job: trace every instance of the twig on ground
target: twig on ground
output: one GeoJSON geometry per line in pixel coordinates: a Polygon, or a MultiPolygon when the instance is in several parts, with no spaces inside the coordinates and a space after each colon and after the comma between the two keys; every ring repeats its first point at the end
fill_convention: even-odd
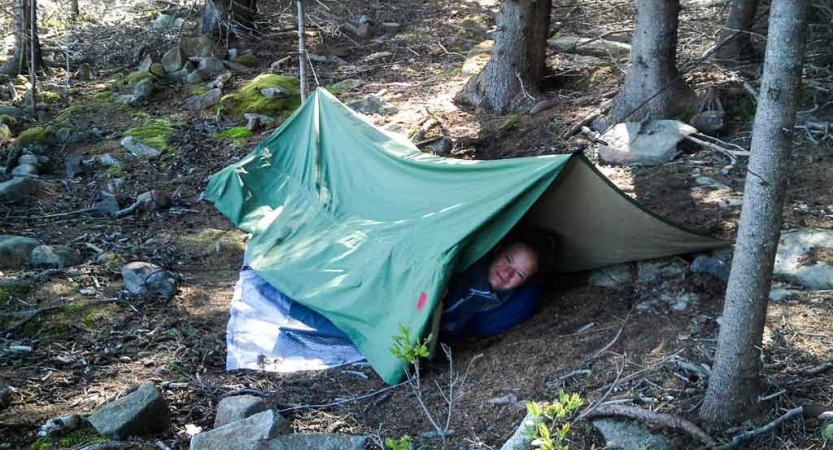
{"type": "Polygon", "coordinates": [[[616,385],[627,363],[626,356],[622,356],[622,366],[617,368],[617,374],[613,382],[611,383],[609,388],[595,404],[591,405],[583,412],[578,416],[576,420],[583,418],[588,416],[604,402],[609,394],[610,394],[616,385]]]}
{"type": "Polygon", "coordinates": [[[408,380],[403,382],[361,395],[334,402],[323,404],[312,404],[295,406],[278,410],[281,413],[303,409],[314,409],[325,408],[335,406],[365,399],[385,392],[398,387],[408,384],[408,380]]]}
{"type": "Polygon", "coordinates": [[[749,431],[744,432],[733,437],[729,443],[717,446],[711,446],[712,450],[727,450],[738,447],[743,442],[752,438],[769,432],[786,421],[793,417],[803,415],[803,406],[798,407],[790,410],[783,415],[763,426],[749,431]]]}
{"type": "Polygon", "coordinates": [[[537,100],[531,95],[527,92],[524,86],[520,73],[516,73],[516,77],[519,81],[522,93],[528,98],[533,101],[537,100]]]}
{"type": "Polygon", "coordinates": [[[54,275],[60,274],[65,271],[62,269],[48,269],[32,276],[18,277],[4,280],[0,280],[0,287],[9,286],[27,286],[42,282],[54,275]]]}
{"type": "Polygon", "coordinates": [[[819,365],[811,367],[797,370],[797,373],[804,375],[817,375],[821,373],[825,372],[833,368],[833,359],[831,359],[819,365]]]}
{"type": "Polygon", "coordinates": [[[585,361],[589,364],[597,359],[600,355],[613,346],[620,336],[624,330],[633,309],[632,307],[631,310],[629,310],[627,315],[617,333],[614,337],[613,340],[604,347],[598,351],[592,356],[585,361]]]}
{"type": "Polygon", "coordinates": [[[578,122],[571,127],[567,132],[562,135],[562,139],[567,139],[579,133],[582,127],[589,125],[595,119],[608,111],[612,105],[612,101],[606,101],[590,114],[586,116],[578,122]]]}
{"type": "Polygon", "coordinates": [[[570,378],[572,378],[580,375],[587,376],[591,374],[593,372],[589,369],[577,369],[579,370],[574,370],[571,372],[558,378],[557,381],[564,381],[570,378]]]}
{"type": "Polygon", "coordinates": [[[713,446],[718,443],[694,423],[680,417],[674,415],[646,410],[641,408],[619,405],[605,405],[597,407],[584,417],[588,418],[610,416],[622,416],[656,425],[684,431],[708,446],[713,446]]]}

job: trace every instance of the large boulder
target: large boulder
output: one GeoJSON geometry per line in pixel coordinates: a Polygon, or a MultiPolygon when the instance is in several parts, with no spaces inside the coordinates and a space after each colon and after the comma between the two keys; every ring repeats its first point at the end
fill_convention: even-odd
{"type": "Polygon", "coordinates": [[[692,263],[690,269],[694,272],[708,274],[724,282],[728,282],[731,266],[733,254],[733,249],[722,249],[710,253],[698,255],[692,263]]]}
{"type": "Polygon", "coordinates": [[[254,415],[242,420],[236,421],[215,429],[195,435],[192,439],[190,445],[190,450],[224,450],[228,449],[243,450],[258,450],[263,448],[264,442],[292,432],[288,421],[277,412],[273,410],[269,410],[254,415]]]}
{"type": "Polygon", "coordinates": [[[133,88],[133,95],[137,97],[142,99],[146,99],[150,97],[153,93],[154,89],[154,85],[152,79],[144,79],[136,84],[133,88]]]}
{"type": "Polygon", "coordinates": [[[663,450],[671,448],[671,443],[662,434],[656,433],[652,433],[646,428],[640,424],[627,420],[606,418],[592,420],[592,424],[603,436],[606,442],[605,448],[614,448],[622,450],[640,450],[644,449],[663,450]]]}
{"type": "Polygon", "coordinates": [[[219,404],[217,408],[217,413],[214,424],[214,428],[218,428],[236,421],[245,419],[253,415],[267,410],[268,406],[261,398],[249,395],[239,395],[224,398],[219,404]]]}
{"type": "Polygon", "coordinates": [[[547,40],[547,47],[566,53],[573,53],[581,55],[600,57],[604,58],[608,57],[621,58],[628,57],[631,47],[629,44],[593,38],[582,38],[574,36],[560,36],[547,40]]]}
{"type": "Polygon", "coordinates": [[[145,262],[132,262],[122,267],[121,271],[125,288],[132,294],[144,296],[159,296],[167,298],[171,298],[175,295],[178,285],[178,279],[174,274],[157,265],[145,262]]]}
{"type": "Polygon", "coordinates": [[[169,425],[169,419],[170,413],[165,399],[151,382],[147,382],[133,392],[125,396],[106,404],[100,408],[89,417],[89,421],[100,434],[115,439],[123,439],[129,436],[140,436],[166,430],[169,425]]]}
{"type": "Polygon", "coordinates": [[[182,48],[178,46],[167,51],[163,56],[161,62],[166,72],[170,73],[178,71],[182,69],[188,61],[188,58],[182,48]]]}
{"type": "Polygon", "coordinates": [[[36,194],[40,186],[39,182],[29,177],[17,177],[0,184],[0,203],[15,203],[20,202],[36,194]]]}
{"type": "Polygon", "coordinates": [[[608,164],[623,165],[636,164],[648,166],[659,165],[669,162],[678,154],[677,145],[688,136],[697,132],[695,128],[681,122],[673,120],[657,120],[645,123],[641,122],[631,122],[618,124],[601,138],[606,143],[599,146],[598,152],[601,162],[608,164]]]}
{"type": "Polygon", "coordinates": [[[0,270],[17,269],[22,269],[30,263],[32,251],[41,244],[37,239],[20,236],[8,235],[0,235],[0,270]]]}
{"type": "Polygon", "coordinates": [[[77,265],[82,262],[82,257],[79,251],[68,246],[62,245],[51,246],[45,245],[41,245],[32,250],[31,257],[31,265],[41,267],[62,268],[77,265]]]}
{"type": "Polygon", "coordinates": [[[773,274],[775,278],[803,286],[811,290],[828,290],[833,289],[833,230],[813,228],[805,229],[782,233],[776,256],[773,274]]]}

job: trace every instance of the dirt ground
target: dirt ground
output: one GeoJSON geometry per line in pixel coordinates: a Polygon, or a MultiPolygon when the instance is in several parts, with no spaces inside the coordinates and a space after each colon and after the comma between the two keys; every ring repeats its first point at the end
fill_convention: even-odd
{"type": "MultiPolygon", "coordinates": [[[[175,149],[154,162],[131,162],[123,169],[122,205],[151,188],[173,193],[174,208],[116,219],[62,214],[91,206],[114,176],[91,172],[67,181],[60,169],[47,176],[48,191],[21,205],[0,205],[0,234],[31,235],[48,244],[67,243],[93,260],[101,250],[112,255],[97,265],[88,263],[46,276],[27,290],[0,292],[0,311],[7,313],[54,307],[20,326],[8,317],[2,321],[1,349],[27,344],[33,351],[21,353],[2,350],[0,376],[15,388],[11,405],[0,413],[0,448],[30,448],[37,430],[48,418],[75,412],[85,414],[147,380],[163,388],[173,414],[171,431],[152,438],[174,448],[188,448],[190,425],[210,430],[218,400],[237,391],[261,395],[288,418],[297,432],[320,431],[367,434],[377,438],[417,436],[433,429],[406,386],[387,388],[368,366],[289,375],[248,371],[225,372],[225,325],[246,238],[210,204],[199,199],[210,175],[247,154],[271,129],[238,144],[212,138],[204,125],[215,123],[213,113],[189,113],[178,108],[188,89],[173,84],[156,93],[149,105],[126,113],[91,114],[89,125],[102,129],[99,139],[55,150],[54,160],[116,150],[124,129],[136,125],[136,112],[173,121],[178,128],[169,145],[175,149]],[[182,288],[172,300],[133,298],[121,291],[121,263],[148,260],[181,274],[182,288]]],[[[550,278],[540,312],[526,324],[493,338],[461,342],[453,347],[454,371],[467,374],[462,397],[453,410],[448,441],[419,439],[422,448],[497,449],[512,434],[525,413],[524,401],[552,401],[561,389],[580,394],[587,404],[604,399],[695,419],[704,394],[704,381],[677,366],[677,359],[712,366],[725,284],[705,275],[689,274],[680,288],[700,295],[699,305],[680,312],[637,313],[634,307],[646,293],[589,287],[583,274],[550,278]],[[586,368],[590,374],[567,375],[586,368]]],[[[431,113],[441,121],[441,130],[455,141],[454,158],[490,159],[573,152],[588,141],[582,134],[565,140],[559,137],[621,85],[624,61],[608,59],[595,66],[584,65],[572,56],[549,50],[545,96],[564,101],[542,114],[502,117],[455,107],[451,99],[466,81],[459,73],[468,49],[485,36],[475,24],[492,27],[497,1],[395,0],[385,3],[323,0],[309,5],[310,47],[319,54],[339,54],[350,66],[315,65],[316,76],[323,87],[350,77],[364,80],[361,89],[338,95],[344,101],[379,92],[403,112],[393,118],[373,117],[379,126],[397,120],[407,127],[431,113]],[[397,35],[356,42],[339,31],[339,24],[368,13],[380,22],[399,22],[404,26],[397,35]],[[368,63],[362,58],[384,50],[392,56],[368,63]]],[[[770,394],[786,391],[765,404],[762,417],[737,428],[707,430],[725,442],[738,432],[765,424],[797,404],[833,409],[833,371],[810,375],[801,372],[833,357],[833,294],[805,292],[788,301],[770,304],[762,352],[770,394]]],[[[621,189],[656,212],[694,230],[728,239],[736,234],[740,209],[724,199],[743,195],[745,158],[725,173],[726,158],[712,150],[691,147],[664,167],[599,167],[621,189]],[[731,193],[695,189],[694,172],[728,185],[731,193]]],[[[186,35],[198,26],[199,5],[160,2],[131,5],[119,10],[127,24],[114,29],[103,5],[89,4],[94,19],[46,36],[74,36],[96,71],[95,81],[75,83],[82,97],[102,90],[122,67],[130,67],[133,48],[143,39],[158,58],[179,36],[146,37],[152,12],[168,10],[188,19],[186,35]]],[[[736,72],[708,63],[694,65],[716,37],[725,8],[690,0],[681,14],[679,66],[688,69],[684,78],[699,91],[718,87],[730,114],[730,134],[721,139],[749,148],[752,124],[742,79],[756,80],[757,63],[736,72]]],[[[833,228],[831,193],[833,154],[830,137],[797,133],[783,228],[833,228]]],[[[554,1],[554,32],[592,37],[632,28],[633,2],[554,1]]],[[[265,64],[248,75],[235,75],[236,86],[268,69],[270,63],[296,51],[293,27],[294,3],[262,1],[261,35],[234,40],[229,46],[252,50],[265,64]]],[[[799,121],[831,121],[830,92],[833,88],[822,29],[814,29],[806,75],[811,81],[800,110],[818,110],[799,116],[799,121]]],[[[748,448],[823,449],[816,422],[808,417],[757,438],[748,448]]],[[[442,358],[429,362],[423,377],[428,408],[444,418],[444,401],[434,384],[447,385],[449,366],[442,358]]],[[[570,449],[603,448],[604,441],[582,421],[571,434],[570,449]]],[[[63,77],[43,79],[42,89],[61,91],[63,77]]],[[[53,117],[75,101],[63,99],[50,106],[53,117]]],[[[678,448],[697,448],[686,436],[676,435],[678,448]]],[[[24,276],[7,271],[2,277],[24,276]]]]}

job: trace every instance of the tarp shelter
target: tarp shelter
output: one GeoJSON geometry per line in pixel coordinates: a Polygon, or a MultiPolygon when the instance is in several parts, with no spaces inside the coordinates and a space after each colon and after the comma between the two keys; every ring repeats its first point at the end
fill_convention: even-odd
{"type": "Polygon", "coordinates": [[[249,265],[259,276],[294,300],[324,316],[348,335],[379,375],[388,383],[398,382],[405,368],[389,351],[400,324],[408,327],[415,338],[423,333],[447,281],[455,271],[462,271],[485,254],[518,223],[550,230],[561,238],[556,267],[561,273],[592,269],[622,262],[679,254],[725,246],[728,242],[687,231],[654,214],[621,192],[581,154],[544,156],[491,161],[475,161],[445,158],[424,153],[403,137],[381,131],[323,89],[318,89],[284,124],[241,161],[212,176],[205,196],[240,229],[252,234],[245,254],[249,265]]]}

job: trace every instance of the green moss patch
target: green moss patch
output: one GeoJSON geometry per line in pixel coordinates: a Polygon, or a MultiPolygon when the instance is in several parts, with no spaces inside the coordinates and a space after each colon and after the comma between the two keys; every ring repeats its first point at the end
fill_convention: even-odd
{"type": "Polygon", "coordinates": [[[196,84],[194,85],[190,85],[187,89],[188,94],[191,96],[200,96],[206,93],[207,91],[205,84],[196,84]]]}
{"type": "Polygon", "coordinates": [[[41,438],[31,445],[31,450],[57,450],[75,448],[88,445],[104,443],[110,441],[109,439],[100,435],[90,426],[85,426],[72,431],[62,436],[49,438],[41,438]]]}
{"type": "Polygon", "coordinates": [[[259,58],[252,54],[245,54],[237,56],[233,60],[233,62],[241,64],[248,67],[253,68],[260,66],[261,62],[259,58]]]}
{"type": "Polygon", "coordinates": [[[162,151],[166,150],[169,138],[177,132],[177,128],[169,121],[165,119],[146,119],[142,126],[129,129],[125,132],[125,136],[130,136],[135,138],[144,144],[162,151]]]}
{"type": "Polygon", "coordinates": [[[61,100],[61,95],[55,92],[47,91],[42,91],[38,96],[38,101],[50,104],[61,100]]]}
{"type": "Polygon", "coordinates": [[[9,128],[13,128],[17,126],[19,122],[18,119],[12,116],[8,115],[0,115],[0,123],[7,125],[9,128]]]}
{"type": "Polygon", "coordinates": [[[146,79],[155,80],[155,76],[151,72],[147,71],[137,71],[131,73],[127,76],[127,80],[128,86],[132,88],[140,82],[146,79]]]}
{"type": "Polygon", "coordinates": [[[15,146],[19,148],[24,148],[30,146],[38,146],[44,148],[44,149],[48,147],[52,141],[53,135],[49,129],[42,127],[34,127],[21,133],[15,141],[15,146]]]}
{"type": "Polygon", "coordinates": [[[97,92],[90,95],[89,98],[90,100],[100,102],[106,102],[115,100],[117,96],[116,92],[108,91],[104,91],[102,92],[97,92]]]}
{"type": "Polygon", "coordinates": [[[298,78],[273,74],[261,74],[237,92],[223,96],[221,103],[221,113],[226,116],[240,117],[245,113],[255,113],[273,116],[278,116],[285,112],[292,111],[300,105],[300,83],[298,78]],[[290,98],[276,98],[270,99],[262,95],[260,91],[268,88],[283,88],[290,93],[290,98]]]}
{"type": "Polygon", "coordinates": [[[241,143],[245,139],[254,136],[254,133],[245,127],[233,127],[212,135],[216,139],[233,139],[237,143],[241,143]]]}

